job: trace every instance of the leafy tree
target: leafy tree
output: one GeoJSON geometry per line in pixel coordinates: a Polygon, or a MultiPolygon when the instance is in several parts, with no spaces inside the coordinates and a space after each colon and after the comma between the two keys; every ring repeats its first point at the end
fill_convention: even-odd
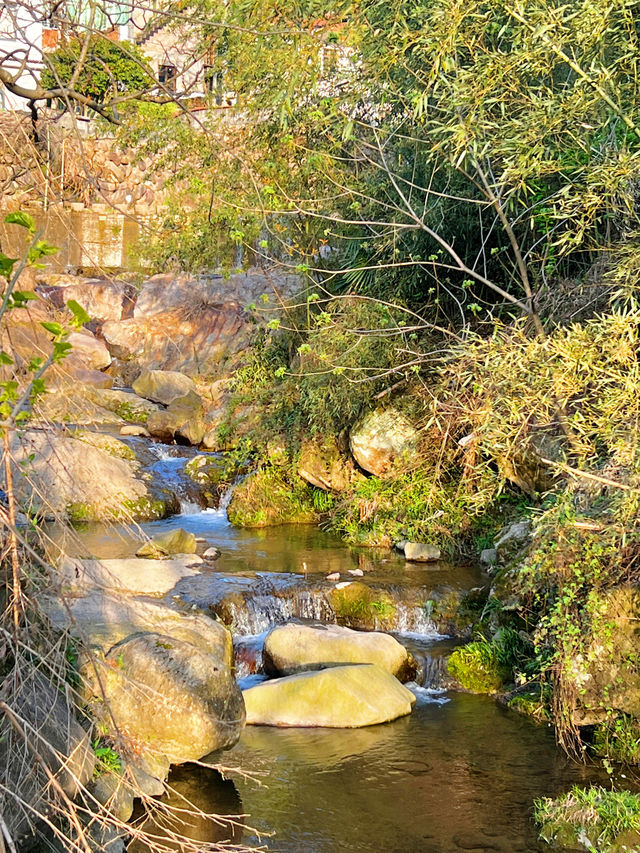
{"type": "Polygon", "coordinates": [[[49,89],[54,89],[74,83],[74,90],[98,103],[103,103],[125,93],[145,92],[153,86],[153,80],[146,57],[137,46],[126,42],[116,43],[100,35],[90,37],[86,58],[84,54],[84,44],[81,39],[73,38],[48,57],[48,67],[43,70],[41,78],[41,85],[49,89]],[[80,68],[76,80],[75,75],[80,64],[80,68]]]}

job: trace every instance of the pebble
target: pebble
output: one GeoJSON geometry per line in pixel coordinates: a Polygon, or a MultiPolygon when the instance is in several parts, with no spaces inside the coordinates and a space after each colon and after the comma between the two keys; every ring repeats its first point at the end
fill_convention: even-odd
{"type": "Polygon", "coordinates": [[[334,573],[327,575],[326,579],[329,581],[339,581],[340,577],[340,573],[338,572],[334,572],[334,573]]]}
{"type": "Polygon", "coordinates": [[[350,575],[358,577],[363,577],[364,573],[362,569],[357,568],[355,569],[348,570],[350,575]]]}
{"type": "Polygon", "coordinates": [[[148,431],[144,426],[138,425],[126,425],[120,428],[120,435],[125,436],[137,436],[150,437],[150,433],[148,431]]]}
{"type": "Polygon", "coordinates": [[[215,560],[219,558],[221,554],[220,550],[215,547],[209,547],[203,552],[202,556],[208,559],[215,560]]]}

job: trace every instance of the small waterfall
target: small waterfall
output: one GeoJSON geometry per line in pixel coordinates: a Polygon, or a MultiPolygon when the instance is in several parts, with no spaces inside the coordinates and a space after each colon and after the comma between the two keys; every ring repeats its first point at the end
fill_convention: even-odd
{"type": "Polygon", "coordinates": [[[293,619],[301,619],[335,624],[335,615],[324,596],[312,590],[299,590],[293,595],[280,595],[276,592],[246,596],[243,602],[229,601],[226,607],[232,620],[234,633],[243,637],[262,634],[275,625],[284,623],[293,619]]]}
{"type": "Polygon", "coordinates": [[[393,630],[398,633],[419,635],[425,637],[430,637],[437,638],[441,637],[431,617],[427,607],[420,605],[408,605],[401,602],[396,602],[396,623],[393,630]]]}
{"type": "Polygon", "coordinates": [[[219,499],[218,510],[226,514],[228,508],[232,498],[233,494],[233,486],[228,488],[221,494],[219,499]]]}
{"type": "Polygon", "coordinates": [[[194,501],[187,498],[179,498],[180,515],[191,515],[198,514],[202,512],[202,508],[200,503],[194,501]]]}

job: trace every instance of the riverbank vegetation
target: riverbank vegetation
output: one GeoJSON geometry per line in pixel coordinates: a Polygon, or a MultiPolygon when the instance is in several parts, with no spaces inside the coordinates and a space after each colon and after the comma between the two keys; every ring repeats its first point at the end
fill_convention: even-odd
{"type": "MultiPolygon", "coordinates": [[[[233,445],[234,431],[250,441],[259,477],[274,478],[278,466],[294,494],[298,474],[329,495],[319,522],[355,543],[387,547],[405,539],[434,542],[450,554],[478,557],[511,521],[529,519],[532,531],[511,552],[496,553],[475,643],[457,655],[467,666],[491,670],[489,690],[514,690],[512,706],[541,708],[516,697],[536,695],[566,748],[581,756],[591,748],[609,758],[637,762],[615,733],[640,714],[637,639],[632,627],[637,616],[640,375],[638,357],[639,163],[637,11],[632,3],[577,2],[560,8],[543,0],[507,7],[498,3],[439,0],[425,5],[383,3],[255,6],[251,23],[265,34],[250,43],[240,27],[247,5],[229,3],[221,62],[248,118],[234,154],[218,158],[224,133],[214,119],[206,128],[211,144],[201,148],[197,133],[172,140],[167,154],[195,168],[199,177],[180,260],[195,270],[215,234],[230,233],[251,264],[274,259],[308,277],[306,290],[290,304],[247,306],[272,320],[235,375],[224,439],[233,445]],[[356,441],[368,414],[393,410],[416,431],[380,470],[357,455],[356,441]],[[507,629],[525,638],[517,666],[505,667],[499,659],[496,632],[507,629]],[[288,33],[270,30],[275,19],[288,33]]],[[[150,153],[168,140],[138,125],[135,141],[150,153]]],[[[159,267],[167,261],[165,242],[147,251],[159,267]]]]}

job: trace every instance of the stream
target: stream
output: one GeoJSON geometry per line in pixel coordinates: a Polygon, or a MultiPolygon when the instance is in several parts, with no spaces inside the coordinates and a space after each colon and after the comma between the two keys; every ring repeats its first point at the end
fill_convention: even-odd
{"type": "MultiPolygon", "coordinates": [[[[282,853],[448,853],[453,851],[527,853],[549,849],[539,842],[531,817],[533,798],[558,795],[573,784],[594,781],[596,771],[570,762],[555,745],[552,729],[497,704],[492,698],[447,691],[446,658],[456,641],[440,634],[430,618],[428,602],[452,590],[468,590],[484,582],[476,567],[410,563],[390,551],[353,548],[312,526],[286,526],[256,530],[234,529],[226,518],[227,493],[217,509],[203,508],[181,479],[185,463],[195,450],[157,445],[150,465],[156,475],[180,493],[181,514],[139,526],[149,535],[181,526],[219,548],[222,556],[198,576],[181,580],[171,594],[181,605],[202,607],[233,626],[237,676],[243,687],[261,680],[260,663],[264,633],[274,624],[296,619],[332,621],[326,595],[333,585],[325,576],[338,572],[343,580],[360,580],[391,594],[396,608],[391,632],[413,652],[421,667],[412,689],[418,700],[411,715],[387,724],[358,729],[282,729],[248,725],[234,749],[210,759],[231,769],[224,780],[218,771],[189,765],[174,768],[170,780],[175,797],[186,796],[203,810],[220,814],[249,816],[228,827],[194,818],[186,833],[200,840],[241,842],[282,853]]],[[[133,556],[140,542],[140,530],[117,525],[87,524],[77,528],[77,539],[70,543],[56,527],[49,531],[70,553],[90,553],[100,558],[133,556]]]]}

